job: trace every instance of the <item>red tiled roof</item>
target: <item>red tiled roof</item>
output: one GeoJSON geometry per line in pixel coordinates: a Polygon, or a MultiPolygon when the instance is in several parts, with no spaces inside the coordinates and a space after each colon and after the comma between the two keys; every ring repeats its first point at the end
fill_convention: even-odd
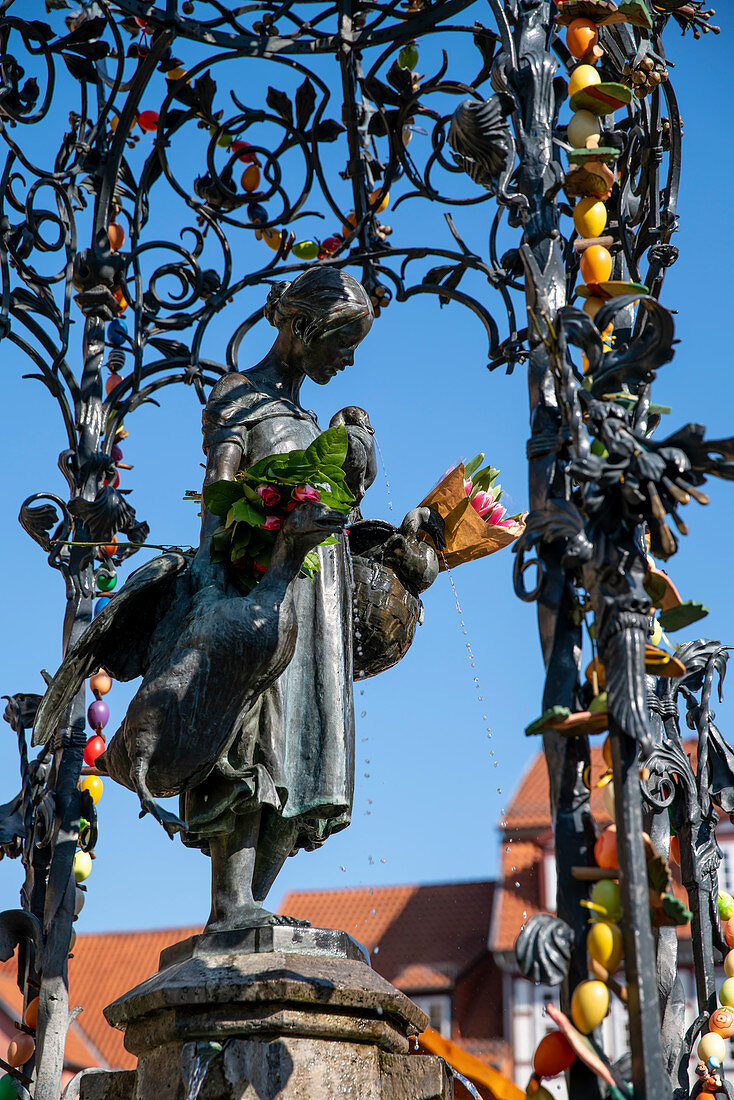
{"type": "MultiPolygon", "coordinates": [[[[550,829],[552,825],[550,810],[549,786],[547,768],[544,754],[540,752],[533,759],[528,769],[519,782],[516,793],[510,805],[506,818],[508,829],[550,829]]],[[[601,746],[594,745],[591,749],[591,769],[592,777],[591,812],[600,825],[610,824],[610,820],[603,807],[602,790],[595,787],[596,782],[607,769],[603,760],[601,746]]]]}
{"type": "Polygon", "coordinates": [[[123,1033],[109,1026],[102,1013],[104,1007],[157,971],[160,951],[165,948],[198,932],[201,928],[186,928],[148,931],[79,935],[69,965],[70,1005],[81,1004],[84,1009],[77,1022],[110,1066],[134,1069],[137,1060],[123,1048],[123,1033]]]}
{"type": "MultiPolygon", "coordinates": [[[[486,951],[494,891],[494,882],[481,881],[417,886],[361,888],[333,891],[290,892],[283,900],[280,911],[309,921],[317,927],[340,928],[352,935],[373,952],[372,965],[391,983],[409,963],[414,963],[452,977],[469,967],[486,951]]],[[[411,987],[402,985],[407,992],[411,987]]]]}
{"type": "Polygon", "coordinates": [[[452,991],[455,975],[450,976],[436,969],[420,964],[409,964],[397,973],[391,983],[403,991],[409,991],[415,994],[425,991],[452,991]]]}
{"type": "MultiPolygon", "coordinates": [[[[64,1058],[65,1067],[75,1072],[80,1069],[104,1064],[97,1051],[84,1035],[75,1020],[68,1030],[64,1058]]],[[[0,979],[0,1004],[7,1012],[11,1019],[20,1021],[22,1011],[22,996],[17,984],[17,961],[16,956],[1,964],[0,979]]]]}

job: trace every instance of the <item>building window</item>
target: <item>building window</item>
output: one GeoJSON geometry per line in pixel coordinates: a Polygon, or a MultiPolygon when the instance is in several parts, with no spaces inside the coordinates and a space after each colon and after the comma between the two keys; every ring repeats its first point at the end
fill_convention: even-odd
{"type": "Polygon", "coordinates": [[[430,1027],[439,1033],[442,1037],[451,1039],[451,998],[447,995],[429,995],[425,996],[415,996],[410,999],[429,1017],[430,1027]]]}
{"type": "Polygon", "coordinates": [[[544,908],[550,912],[555,913],[556,909],[557,875],[555,852],[551,852],[543,857],[543,902],[544,908]]]}

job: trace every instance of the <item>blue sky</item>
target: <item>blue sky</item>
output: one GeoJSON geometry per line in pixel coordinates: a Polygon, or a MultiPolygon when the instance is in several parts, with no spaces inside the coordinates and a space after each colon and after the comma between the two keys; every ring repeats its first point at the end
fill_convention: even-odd
{"type": "MultiPolygon", "coordinates": [[[[454,571],[455,592],[445,574],[425,596],[425,622],[401,665],[354,688],[357,729],[356,793],[352,826],[315,853],[303,853],[288,862],[270,899],[276,903],[286,890],[492,877],[497,868],[497,822],[539,744],[524,737],[524,726],[539,713],[542,678],[533,607],[518,602],[511,589],[512,553],[506,551],[454,571]]],[[[455,303],[440,311],[434,299],[421,296],[386,309],[359,350],[355,367],[321,389],[307,383],[302,399],[326,425],[334,411],[349,403],[366,407],[377,430],[390,485],[381,474],[365,500],[364,514],[399,521],[456,459],[483,450],[501,472],[514,511],[526,506],[527,386],[523,371],[487,373],[484,335],[474,316],[455,303]]],[[[734,435],[731,370],[731,150],[720,120],[731,95],[730,39],[725,32],[697,43],[669,28],[667,43],[685,126],[683,180],[679,205],[681,258],[667,278],[662,301],[675,311],[679,346],[674,361],[660,372],[655,399],[672,407],[670,431],[689,420],[705,422],[710,437],[734,435]]],[[[55,459],[65,443],[58,411],[40,383],[20,377],[31,368],[14,347],[3,344],[0,414],[5,474],[0,485],[0,568],[3,620],[0,692],[41,691],[40,668],[56,671],[65,598],[61,581],[16,522],[23,498],[37,491],[64,492],[55,459]]],[[[107,781],[99,809],[100,837],[80,932],[196,924],[208,916],[208,860],[170,840],[151,818],[138,819],[136,798],[107,781]]],[[[149,520],[153,542],[191,543],[197,540],[196,507],[181,500],[185,491],[201,484],[200,408],[192,390],[170,387],[162,392],[162,408],[144,407],[130,420],[124,458],[136,467],[122,477],[140,517],[149,520]]],[[[669,569],[684,597],[701,600],[712,609],[704,628],[709,637],[734,640],[730,554],[734,486],[712,482],[710,507],[686,509],[691,532],[669,569]]],[[[392,242],[449,246],[442,207],[413,200],[384,215],[393,228],[392,242]]],[[[493,206],[487,204],[461,209],[454,219],[475,248],[484,251],[493,206]]],[[[17,790],[17,755],[11,730],[0,731],[0,802],[17,790]]],[[[220,360],[232,329],[250,311],[237,303],[209,335],[206,355],[220,360]]],[[[6,860],[0,868],[0,908],[15,906],[21,868],[6,860]]],[[[274,334],[261,323],[242,346],[240,365],[255,364],[274,334]]],[[[116,684],[109,696],[111,731],[122,720],[130,688],[116,684]]],[[[235,263],[246,269],[255,241],[235,235],[235,263]]],[[[468,80],[477,67],[458,50],[454,72],[468,80]]],[[[162,238],[174,239],[173,217],[160,208],[162,238]]],[[[485,300],[503,326],[501,303],[484,290],[485,300]]],[[[419,70],[431,72],[435,56],[427,46],[419,70]]],[[[724,732],[731,708],[722,707],[724,732]]]]}

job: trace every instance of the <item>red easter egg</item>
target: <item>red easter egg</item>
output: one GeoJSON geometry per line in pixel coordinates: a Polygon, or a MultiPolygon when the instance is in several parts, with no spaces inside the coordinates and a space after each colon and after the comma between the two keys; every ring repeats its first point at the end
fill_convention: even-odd
{"type": "Polygon", "coordinates": [[[105,383],[106,394],[109,396],[112,392],[123,380],[123,377],[113,372],[107,379],[105,383]]]}
{"type": "Polygon", "coordinates": [[[145,132],[151,132],[156,130],[158,125],[159,113],[151,110],[142,111],[138,116],[138,123],[141,129],[145,132]]]}
{"type": "Polygon", "coordinates": [[[115,222],[111,222],[108,228],[108,235],[111,251],[118,251],[122,246],[125,240],[125,235],[123,227],[115,222]]]}
{"type": "Polygon", "coordinates": [[[84,761],[89,767],[94,766],[97,759],[105,750],[106,746],[104,738],[99,735],[95,735],[87,741],[84,751],[84,761]]]}
{"type": "Polygon", "coordinates": [[[534,1054],[533,1065],[534,1072],[540,1077],[553,1077],[565,1071],[574,1061],[576,1056],[570,1043],[560,1031],[554,1030],[545,1035],[538,1045],[534,1054]]]}

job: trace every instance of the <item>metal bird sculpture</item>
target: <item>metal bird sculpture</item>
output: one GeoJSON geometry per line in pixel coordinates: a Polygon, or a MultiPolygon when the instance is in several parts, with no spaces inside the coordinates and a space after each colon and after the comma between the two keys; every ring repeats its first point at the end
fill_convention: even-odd
{"type": "Polygon", "coordinates": [[[299,573],[305,555],[328,537],[343,530],[347,517],[319,503],[303,502],[293,510],[277,536],[267,573],[249,595],[243,597],[225,580],[212,584],[212,572],[204,568],[202,580],[181,554],[165,554],[136,571],[68,653],[39,708],[34,729],[34,743],[46,742],[61,720],[66,706],[88,676],[103,666],[116,679],[126,681],[142,675],[143,679],[121,726],[96,764],[104,772],[139,795],[143,815],[150,812],[172,836],[186,826],[177,816],[158,805],[153,798],[178,794],[204,780],[234,739],[247,712],[261,694],[283,673],[294,653],[298,627],[291,583],[299,573]]]}

